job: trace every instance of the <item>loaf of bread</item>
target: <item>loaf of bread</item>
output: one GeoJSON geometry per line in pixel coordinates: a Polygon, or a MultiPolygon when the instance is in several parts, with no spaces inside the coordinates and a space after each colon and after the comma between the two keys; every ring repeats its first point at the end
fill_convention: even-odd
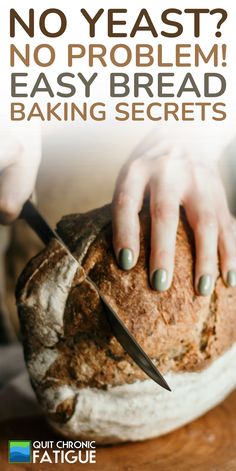
{"type": "Polygon", "coordinates": [[[57,431],[71,438],[94,439],[99,443],[113,443],[121,441],[146,439],[166,433],[194,419],[220,402],[236,386],[236,289],[224,287],[222,279],[218,276],[213,294],[210,298],[196,296],[193,286],[194,256],[193,236],[182,213],[178,229],[173,285],[167,292],[159,293],[150,289],[148,271],[149,257],[150,219],[147,207],[140,213],[141,233],[140,255],[137,264],[130,272],[124,272],[117,266],[112,246],[111,209],[108,205],[85,214],[65,216],[58,224],[58,231],[78,261],[80,267],[56,240],[52,240],[48,246],[27,265],[19,280],[16,294],[26,361],[31,381],[43,410],[48,420],[57,431]],[[146,376],[125,352],[113,335],[111,331],[97,293],[91,283],[84,277],[89,274],[140,344],[166,378],[173,392],[164,390],[146,376]]]}

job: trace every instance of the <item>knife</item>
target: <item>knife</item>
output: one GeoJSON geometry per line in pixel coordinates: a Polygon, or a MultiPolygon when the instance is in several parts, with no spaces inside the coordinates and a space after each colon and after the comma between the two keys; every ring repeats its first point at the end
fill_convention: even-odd
{"type": "MultiPolygon", "coordinates": [[[[109,324],[114,335],[123,348],[140,368],[152,379],[158,384],[167,390],[171,391],[169,386],[154,364],[135,339],[118,315],[110,305],[98,287],[88,275],[86,275],[87,280],[93,285],[99,295],[109,324]]],[[[20,217],[23,218],[39,237],[46,246],[52,238],[56,239],[66,250],[69,254],[76,262],[79,266],[79,262],[75,258],[67,246],[63,241],[56,231],[53,230],[32,202],[28,200],[23,207],[20,217]]]]}

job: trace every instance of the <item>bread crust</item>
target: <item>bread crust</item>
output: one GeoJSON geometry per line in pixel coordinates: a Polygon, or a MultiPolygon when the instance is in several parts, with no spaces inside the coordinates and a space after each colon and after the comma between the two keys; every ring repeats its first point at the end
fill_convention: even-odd
{"type": "MultiPolygon", "coordinates": [[[[157,293],[150,288],[148,275],[150,220],[148,209],[146,205],[140,215],[140,254],[137,265],[129,272],[122,271],[117,265],[112,246],[111,207],[108,205],[85,214],[65,216],[58,225],[58,231],[83,268],[78,268],[64,249],[57,241],[51,241],[49,245],[27,265],[19,280],[16,293],[26,359],[33,385],[42,403],[45,389],[66,386],[78,388],[88,387],[102,389],[146,380],[146,376],[134,363],[113,336],[98,296],[94,288],[85,277],[86,272],[97,285],[146,352],[153,360],[163,374],[170,372],[192,372],[202,370],[212,361],[230,348],[236,339],[235,307],[236,303],[236,291],[232,288],[226,288],[223,283],[221,277],[217,278],[214,292],[210,298],[197,296],[193,290],[194,246],[192,235],[183,212],[178,226],[174,276],[172,286],[167,292],[157,293]]],[[[57,420],[67,420],[72,413],[74,400],[66,398],[65,407],[61,404],[57,412],[57,420]]]]}

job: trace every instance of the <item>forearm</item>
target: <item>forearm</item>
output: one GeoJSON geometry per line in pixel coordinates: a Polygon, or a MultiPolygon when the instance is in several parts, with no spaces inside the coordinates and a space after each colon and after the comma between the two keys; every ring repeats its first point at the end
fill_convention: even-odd
{"type": "Polygon", "coordinates": [[[163,156],[167,156],[172,159],[180,158],[184,158],[194,162],[198,162],[206,164],[215,163],[224,156],[224,151],[235,135],[235,129],[227,123],[213,123],[207,127],[205,123],[182,122],[180,123],[175,123],[155,126],[142,142],[139,143],[130,157],[129,161],[140,158],[145,159],[151,159],[163,156]]]}

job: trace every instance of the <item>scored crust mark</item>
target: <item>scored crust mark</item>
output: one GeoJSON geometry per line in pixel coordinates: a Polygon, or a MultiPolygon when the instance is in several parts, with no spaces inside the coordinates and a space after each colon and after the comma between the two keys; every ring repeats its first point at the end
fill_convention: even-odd
{"type": "MultiPolygon", "coordinates": [[[[148,275],[150,224],[149,212],[145,206],[140,215],[140,255],[137,265],[129,272],[122,271],[117,265],[112,246],[112,231],[110,221],[110,205],[83,215],[65,216],[58,226],[60,234],[83,266],[84,271],[91,277],[138,341],[162,372],[196,371],[203,368],[211,361],[229,348],[236,339],[235,314],[234,306],[236,299],[235,290],[225,287],[221,279],[217,280],[214,296],[210,299],[196,296],[193,287],[193,238],[183,213],[178,227],[174,277],[172,286],[166,293],[157,293],[150,289],[148,275]]],[[[112,386],[127,384],[146,379],[145,375],[125,352],[112,334],[101,305],[97,292],[80,271],[72,270],[66,254],[61,253],[58,260],[51,255],[54,249],[51,245],[30,263],[20,280],[17,298],[24,335],[24,340],[27,362],[36,351],[41,352],[42,345],[53,346],[59,354],[40,381],[41,389],[69,385],[73,388],[94,387],[102,389],[112,386]],[[58,332],[52,342],[48,342],[48,333],[49,327],[55,331],[54,321],[44,327],[48,316],[47,306],[43,305],[42,291],[56,298],[55,284],[63,285],[65,290],[59,290],[60,298],[60,318],[63,322],[62,331],[58,332]],[[58,278],[65,263],[69,274],[67,283],[58,278]],[[33,296],[25,296],[29,291],[29,285],[33,285],[33,296]],[[43,265],[45,258],[49,261],[43,265]],[[40,316],[43,320],[39,326],[40,316]]]]}
{"type": "Polygon", "coordinates": [[[66,244],[74,254],[78,261],[82,263],[85,256],[89,248],[95,240],[98,235],[105,226],[111,222],[111,206],[107,205],[102,208],[100,208],[90,211],[87,213],[64,216],[61,221],[57,225],[57,231],[66,244]]]}

